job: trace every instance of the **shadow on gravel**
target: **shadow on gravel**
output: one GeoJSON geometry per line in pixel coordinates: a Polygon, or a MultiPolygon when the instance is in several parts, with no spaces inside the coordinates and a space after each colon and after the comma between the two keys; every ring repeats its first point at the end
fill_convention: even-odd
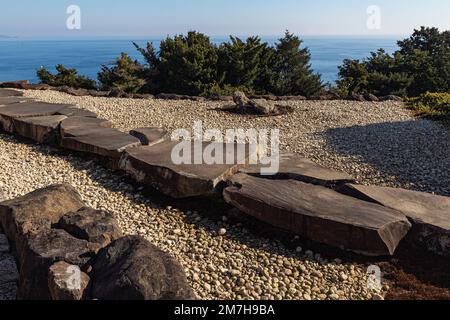
{"type": "Polygon", "coordinates": [[[429,120],[418,119],[409,121],[380,123],[362,126],[355,126],[343,128],[331,129],[325,132],[325,139],[330,148],[339,154],[358,158],[363,163],[369,164],[387,177],[394,177],[399,183],[409,185],[412,189],[450,196],[450,131],[440,124],[429,120]]]}
{"type": "Polygon", "coordinates": [[[152,208],[165,208],[169,206],[174,209],[178,209],[185,222],[193,225],[198,229],[203,229],[214,236],[218,236],[218,229],[225,226],[227,230],[227,238],[246,245],[250,248],[261,250],[281,256],[295,258],[299,260],[317,260],[317,257],[305,255],[306,249],[318,254],[325,264],[334,263],[333,259],[339,259],[344,263],[355,264],[365,268],[372,264],[376,264],[381,267],[384,279],[392,286],[387,298],[394,299],[450,299],[450,261],[436,256],[418,253],[402,245],[394,257],[369,258],[337,249],[305,239],[272,227],[264,223],[254,220],[225,203],[219,196],[215,199],[202,198],[180,199],[172,199],[149,187],[136,182],[121,172],[104,169],[101,160],[82,154],[77,154],[52,147],[36,145],[28,140],[15,137],[14,141],[26,144],[38,153],[64,158],[77,170],[86,172],[91,178],[107,190],[121,193],[136,204],[146,204],[134,195],[141,194],[146,200],[150,200],[152,208]],[[106,182],[103,176],[105,171],[118,179],[119,184],[106,182]],[[298,246],[303,248],[302,253],[295,253],[298,246]],[[226,224],[222,220],[224,216],[228,218],[226,224]]]}

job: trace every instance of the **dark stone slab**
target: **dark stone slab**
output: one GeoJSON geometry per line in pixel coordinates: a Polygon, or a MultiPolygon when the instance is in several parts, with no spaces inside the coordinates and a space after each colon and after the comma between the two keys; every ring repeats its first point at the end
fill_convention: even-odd
{"type": "Polygon", "coordinates": [[[20,91],[8,89],[0,89],[0,97],[4,97],[19,96],[23,96],[23,93],[20,91]]]}
{"type": "Polygon", "coordinates": [[[159,143],[164,141],[167,134],[167,132],[165,129],[157,127],[148,127],[146,128],[141,128],[135,129],[130,131],[130,135],[131,135],[137,138],[141,141],[142,145],[147,145],[151,146],[159,143]]]}
{"type": "Polygon", "coordinates": [[[319,165],[307,159],[294,154],[281,154],[279,168],[277,172],[262,172],[263,165],[256,165],[247,167],[240,170],[241,172],[262,177],[280,180],[287,179],[292,179],[314,184],[316,184],[331,187],[355,181],[353,177],[343,172],[335,171],[319,165]]]}
{"type": "Polygon", "coordinates": [[[243,174],[237,174],[230,179],[232,185],[224,190],[224,197],[226,201],[245,213],[274,226],[302,236],[309,239],[332,246],[370,256],[377,256],[392,255],[399,243],[411,228],[411,224],[403,214],[395,210],[346,196],[327,188],[292,180],[271,180],[254,177],[243,174]]]}
{"type": "Polygon", "coordinates": [[[48,277],[49,269],[55,262],[64,261],[70,264],[75,265],[83,269],[87,266],[89,262],[95,255],[99,248],[98,244],[93,244],[86,241],[75,238],[63,230],[53,229],[47,229],[35,234],[28,236],[20,257],[20,271],[19,294],[19,299],[28,300],[51,300],[51,295],[48,286],[48,277]]]}
{"type": "Polygon", "coordinates": [[[153,245],[143,238],[138,236],[129,236],[115,241],[100,251],[93,266],[93,280],[92,295],[94,299],[107,300],[187,300],[196,298],[193,292],[189,286],[182,266],[173,258],[153,245]]]}
{"type": "Polygon", "coordinates": [[[63,215],[69,212],[77,211],[85,206],[77,191],[68,185],[53,185],[48,187],[34,191],[22,197],[0,203],[0,223],[4,232],[8,239],[14,243],[19,254],[21,253],[25,242],[28,235],[39,233],[46,229],[50,229],[52,225],[57,223],[63,215]]]}
{"type": "Polygon", "coordinates": [[[13,133],[13,119],[31,117],[35,117],[55,115],[59,111],[68,107],[70,105],[58,104],[52,104],[36,102],[26,102],[24,103],[12,104],[5,107],[0,107],[0,124],[5,131],[13,133]]]}
{"type": "Polygon", "coordinates": [[[401,212],[409,218],[412,223],[413,227],[407,239],[412,243],[421,246],[434,253],[441,255],[450,257],[450,198],[442,196],[396,188],[355,185],[348,184],[339,191],[360,199],[377,203],[389,208],[397,210],[401,212]]]}
{"type": "Polygon", "coordinates": [[[31,102],[32,100],[32,99],[21,97],[0,97],[0,107],[7,106],[7,105],[19,103],[24,102],[31,102]]]}
{"type": "Polygon", "coordinates": [[[60,220],[58,224],[59,228],[63,229],[72,235],[80,239],[86,240],[93,243],[97,243],[104,247],[113,241],[123,236],[122,232],[113,214],[109,212],[96,210],[89,208],[84,208],[76,212],[65,214],[60,220]]]}
{"type": "MultiPolygon", "coordinates": [[[[179,142],[167,141],[151,146],[144,146],[127,150],[121,160],[120,164],[120,168],[132,176],[138,181],[149,185],[165,194],[174,198],[184,198],[198,196],[205,196],[210,195],[216,192],[224,182],[228,178],[242,167],[239,163],[236,158],[234,164],[208,164],[204,163],[198,164],[175,164],[172,160],[172,151],[179,142]]],[[[205,142],[200,144],[201,151],[216,146],[224,151],[224,163],[227,145],[236,152],[237,144],[233,144],[211,143],[205,142]]],[[[191,155],[192,163],[194,160],[194,142],[189,142],[191,149],[191,155]]],[[[248,149],[244,156],[238,160],[245,162],[249,155],[248,149]]]]}
{"type": "Polygon", "coordinates": [[[122,153],[128,148],[136,147],[141,145],[140,141],[136,138],[130,135],[114,129],[108,129],[110,134],[100,135],[96,133],[75,137],[71,137],[63,138],[61,142],[61,146],[67,149],[87,153],[103,156],[112,159],[119,159],[122,153]]]}
{"type": "Polygon", "coordinates": [[[55,115],[51,116],[23,118],[14,119],[13,121],[14,133],[19,135],[33,140],[39,143],[47,143],[49,144],[56,143],[59,136],[58,130],[59,124],[68,116],[60,115],[55,115]]]}
{"type": "Polygon", "coordinates": [[[68,107],[68,108],[58,111],[57,114],[69,116],[67,117],[82,117],[97,118],[97,114],[93,112],[86,110],[74,107],[68,107]]]}
{"type": "Polygon", "coordinates": [[[61,137],[77,137],[87,135],[109,135],[117,133],[117,130],[113,129],[109,130],[101,130],[107,128],[111,128],[112,124],[109,120],[91,117],[78,116],[74,116],[68,118],[61,122],[60,131],[61,137]]]}

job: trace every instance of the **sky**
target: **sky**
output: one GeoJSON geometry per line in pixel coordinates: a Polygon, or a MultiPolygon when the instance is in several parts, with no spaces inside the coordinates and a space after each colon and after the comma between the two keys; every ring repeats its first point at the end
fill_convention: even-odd
{"type": "Polygon", "coordinates": [[[197,30],[212,36],[241,35],[252,35],[271,36],[280,35],[286,30],[305,36],[332,35],[406,35],[422,25],[438,27],[442,30],[450,30],[450,0],[284,0],[95,0],[20,0],[16,1],[2,1],[0,8],[0,35],[28,38],[90,38],[113,37],[117,38],[163,36],[184,33],[190,30],[197,30]],[[71,30],[67,28],[66,21],[69,17],[66,11],[70,5],[77,5],[81,10],[81,30],[71,30]],[[377,13],[367,14],[367,8],[375,4],[380,10],[379,19],[377,13]],[[379,22],[379,28],[367,28],[368,19],[379,22]]]}

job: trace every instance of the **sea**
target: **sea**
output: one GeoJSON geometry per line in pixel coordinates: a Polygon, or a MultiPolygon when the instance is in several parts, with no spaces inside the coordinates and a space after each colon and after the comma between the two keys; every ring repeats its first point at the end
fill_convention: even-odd
{"type": "MultiPolygon", "coordinates": [[[[72,40],[8,38],[0,40],[0,82],[16,80],[28,80],[33,83],[39,82],[35,72],[42,66],[53,71],[56,64],[61,64],[67,67],[76,68],[80,74],[96,79],[101,66],[111,64],[121,52],[125,52],[135,59],[142,61],[142,57],[133,46],[133,41],[144,47],[147,42],[152,42],[156,49],[163,38],[143,39],[124,39],[72,40]]],[[[402,37],[349,37],[339,36],[329,37],[321,36],[319,37],[305,37],[303,45],[309,48],[311,53],[311,65],[313,70],[321,75],[324,83],[333,84],[338,78],[338,66],[342,64],[343,60],[348,58],[355,59],[363,59],[379,48],[385,49],[389,54],[397,50],[397,41],[402,37]]],[[[276,43],[277,37],[262,37],[262,40],[271,45],[276,43]]],[[[216,37],[211,39],[213,43],[218,44],[229,40],[225,37],[216,37]]]]}

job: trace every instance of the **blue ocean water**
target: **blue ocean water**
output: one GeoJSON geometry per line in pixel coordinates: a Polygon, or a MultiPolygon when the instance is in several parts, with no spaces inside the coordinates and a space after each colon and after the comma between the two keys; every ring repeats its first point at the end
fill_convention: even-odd
{"type": "MultiPolygon", "coordinates": [[[[0,43],[0,82],[13,80],[26,79],[37,83],[36,70],[42,66],[54,71],[55,64],[62,64],[67,67],[76,68],[82,74],[96,79],[100,66],[111,62],[123,51],[141,62],[142,58],[133,45],[133,41],[144,47],[148,40],[158,47],[161,39],[137,40],[36,40],[20,39],[2,39],[0,43]]],[[[332,83],[337,79],[338,67],[345,58],[360,59],[366,57],[373,51],[383,47],[389,54],[397,50],[396,38],[392,37],[385,38],[377,37],[368,38],[352,37],[306,37],[303,44],[310,49],[312,57],[312,66],[315,72],[321,73],[323,81],[332,83]]],[[[213,38],[212,40],[215,44],[228,40],[225,38],[213,38]]],[[[276,38],[262,38],[270,44],[276,43],[276,38]]]]}

